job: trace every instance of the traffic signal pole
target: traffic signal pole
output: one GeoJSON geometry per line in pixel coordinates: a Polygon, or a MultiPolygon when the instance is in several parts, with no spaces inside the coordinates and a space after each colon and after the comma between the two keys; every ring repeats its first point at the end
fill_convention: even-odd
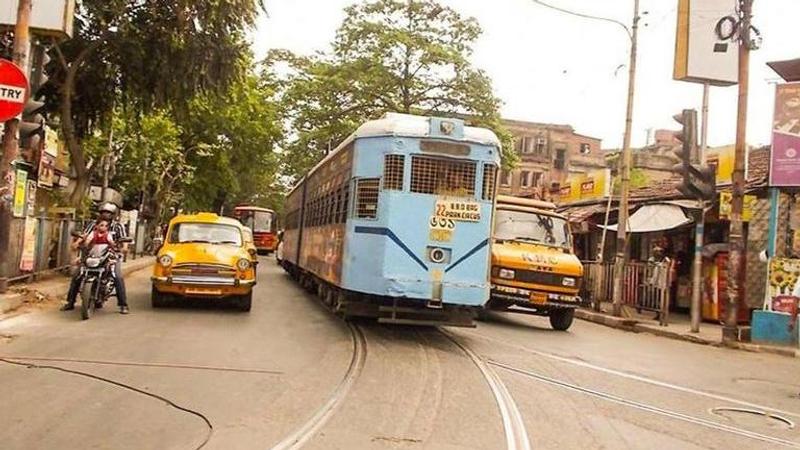
{"type": "Polygon", "coordinates": [[[744,249],[743,226],[742,218],[745,182],[745,171],[747,107],[749,80],[750,38],[751,17],[753,0],[740,0],[741,16],[741,23],[739,27],[738,93],[737,116],[737,123],[732,192],[729,241],[730,245],[728,272],[728,301],[722,333],[722,342],[732,342],[738,340],[738,305],[740,300],[742,276],[744,272],[744,249]]]}
{"type": "Polygon", "coordinates": [[[627,229],[629,214],[630,176],[632,163],[631,144],[631,135],[634,100],[637,52],[638,44],[639,0],[635,0],[633,20],[631,35],[631,44],[629,68],[628,91],[625,128],[623,143],[621,175],[621,193],[619,207],[616,250],[616,254],[614,270],[613,303],[613,316],[622,316],[622,301],[624,285],[624,278],[623,273],[627,257],[628,231],[627,229]]]}
{"type": "MultiPolygon", "coordinates": [[[[2,140],[2,157],[0,161],[0,293],[5,291],[12,264],[9,260],[10,238],[10,230],[12,214],[12,204],[1,199],[13,193],[14,186],[9,186],[11,164],[16,157],[18,149],[18,140],[19,118],[15,118],[5,122],[4,133],[2,140]]],[[[29,73],[29,54],[30,46],[29,25],[32,8],[32,0],[19,0],[17,14],[17,19],[14,31],[13,60],[24,72],[29,73]]]]}
{"type": "MultiPolygon", "coordinates": [[[[705,203],[702,199],[698,199],[698,206],[697,221],[695,225],[695,241],[694,255],[692,269],[692,292],[690,313],[691,321],[691,332],[698,333],[700,329],[701,316],[702,280],[702,253],[704,238],[705,203]]],[[[705,165],[706,161],[707,140],[708,128],[708,110],[710,87],[709,83],[705,82],[703,86],[703,95],[701,115],[701,139],[698,157],[700,165],[705,165]]]]}

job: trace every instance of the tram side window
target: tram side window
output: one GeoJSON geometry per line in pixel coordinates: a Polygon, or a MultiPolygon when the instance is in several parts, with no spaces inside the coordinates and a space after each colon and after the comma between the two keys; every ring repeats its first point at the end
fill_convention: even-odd
{"type": "Polygon", "coordinates": [[[380,180],[379,178],[365,178],[357,181],[356,194],[356,217],[361,218],[373,219],[377,218],[378,195],[380,180]]]}
{"type": "Polygon", "coordinates": [[[384,164],[383,189],[386,190],[395,190],[402,191],[403,189],[404,161],[404,155],[391,155],[385,155],[384,164]]]}
{"type": "Polygon", "coordinates": [[[423,156],[413,156],[411,172],[411,192],[420,193],[461,197],[471,197],[475,195],[476,168],[476,161],[461,161],[423,156]]]}
{"type": "Polygon", "coordinates": [[[495,184],[497,167],[493,164],[484,164],[483,177],[482,200],[493,200],[495,193],[495,184]]]}

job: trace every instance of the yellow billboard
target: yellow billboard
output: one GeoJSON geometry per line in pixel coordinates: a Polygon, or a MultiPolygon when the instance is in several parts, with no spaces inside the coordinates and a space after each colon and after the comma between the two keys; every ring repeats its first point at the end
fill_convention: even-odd
{"type": "MultiPolygon", "coordinates": [[[[706,153],[706,164],[711,167],[716,169],[716,185],[731,185],[734,166],[735,154],[735,145],[728,146],[709,148],[706,153]]],[[[748,168],[748,155],[746,155],[745,162],[745,178],[747,178],[748,168]]]]}
{"type": "MultiPolygon", "coordinates": [[[[728,220],[732,207],[732,193],[727,191],[719,192],[719,198],[720,202],[719,207],[719,218],[728,220]]],[[[754,208],[758,198],[754,195],[745,195],[743,200],[742,221],[749,222],[752,218],[754,208]]]]}
{"type": "Polygon", "coordinates": [[[563,204],[596,199],[601,199],[608,196],[611,188],[611,177],[609,169],[599,169],[585,173],[572,173],[568,175],[567,179],[560,189],[559,202],[563,204]]]}

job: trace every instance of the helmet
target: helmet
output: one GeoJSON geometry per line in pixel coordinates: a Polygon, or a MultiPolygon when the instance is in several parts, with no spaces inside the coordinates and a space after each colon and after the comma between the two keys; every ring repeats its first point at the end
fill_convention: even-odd
{"type": "Polygon", "coordinates": [[[118,210],[117,206],[115,204],[109,202],[103,203],[99,209],[99,213],[107,212],[113,215],[116,215],[118,210]]]}

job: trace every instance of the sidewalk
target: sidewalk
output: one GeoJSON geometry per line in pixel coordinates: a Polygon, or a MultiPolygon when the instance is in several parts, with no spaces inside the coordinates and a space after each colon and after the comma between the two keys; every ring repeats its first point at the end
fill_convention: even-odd
{"type": "MultiPolygon", "coordinates": [[[[64,300],[69,287],[70,278],[62,275],[54,275],[53,277],[43,280],[35,282],[10,286],[8,292],[4,294],[0,294],[0,320],[2,320],[4,314],[12,313],[27,303],[33,304],[45,302],[49,299],[60,302],[64,300]]],[[[123,267],[123,273],[127,275],[134,272],[151,267],[154,264],[155,258],[151,256],[147,256],[124,262],[123,267]]]]}
{"type": "Polygon", "coordinates": [[[577,309],[575,316],[579,319],[627,331],[639,333],[648,333],[667,338],[687,341],[699,344],[717,346],[724,346],[753,352],[768,353],[800,358],[800,350],[790,347],[764,345],[745,342],[721,343],[722,326],[715,323],[702,322],[698,333],[691,333],[689,316],[678,314],[670,314],[668,326],[660,326],[658,321],[654,319],[655,313],[649,313],[639,314],[630,308],[626,308],[625,317],[614,317],[610,312],[610,305],[602,304],[602,312],[597,312],[591,309],[577,309]]]}

